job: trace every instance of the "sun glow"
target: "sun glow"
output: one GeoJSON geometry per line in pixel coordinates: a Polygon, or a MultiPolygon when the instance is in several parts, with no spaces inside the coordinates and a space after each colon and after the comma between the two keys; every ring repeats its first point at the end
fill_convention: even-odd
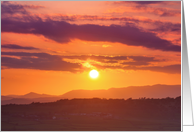
{"type": "Polygon", "coordinates": [[[95,78],[94,79],[98,77],[99,76],[99,72],[96,70],[91,70],[89,74],[91,78],[95,78]]]}

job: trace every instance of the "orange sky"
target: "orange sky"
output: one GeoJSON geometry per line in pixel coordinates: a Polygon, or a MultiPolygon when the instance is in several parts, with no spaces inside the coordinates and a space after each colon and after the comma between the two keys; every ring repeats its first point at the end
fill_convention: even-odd
{"type": "Polygon", "coordinates": [[[131,86],[139,86],[159,84],[176,85],[181,83],[181,2],[149,2],[105,1],[32,1],[25,1],[17,2],[1,2],[1,95],[17,94],[21,95],[31,92],[42,93],[54,95],[60,95],[71,90],[82,89],[92,90],[97,89],[106,89],[114,87],[117,88],[131,86]],[[99,76],[96,80],[89,77],[89,71],[96,68],[99,72],[99,76]]]}

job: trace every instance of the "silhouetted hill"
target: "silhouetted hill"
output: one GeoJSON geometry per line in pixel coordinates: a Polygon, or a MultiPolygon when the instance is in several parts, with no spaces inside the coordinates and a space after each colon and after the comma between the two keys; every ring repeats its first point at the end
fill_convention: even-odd
{"type": "Polygon", "coordinates": [[[10,104],[29,104],[33,102],[31,99],[21,98],[13,98],[9,100],[3,100],[1,101],[1,105],[10,104]]]}
{"type": "Polygon", "coordinates": [[[54,102],[44,103],[36,102],[29,104],[24,105],[10,104],[1,106],[1,123],[2,131],[67,131],[106,131],[160,131],[181,131],[181,96],[178,97],[174,98],[151,99],[149,98],[131,99],[102,99],[98,98],[84,99],[64,99],[58,100],[54,102]],[[111,125],[111,129],[105,129],[110,127],[111,125]]]}
{"type": "Polygon", "coordinates": [[[61,97],[52,95],[43,94],[39,94],[32,92],[29,93],[24,95],[13,95],[1,96],[1,103],[2,105],[7,104],[28,104],[34,102],[50,102],[55,101],[59,99],[61,99],[61,97]]]}
{"type": "Polygon", "coordinates": [[[158,85],[146,86],[132,86],[121,88],[111,88],[107,90],[73,90],[66,93],[62,95],[58,96],[44,94],[40,94],[34,93],[32,92],[24,95],[16,96],[18,95],[13,96],[16,98],[12,98],[8,96],[2,96],[1,105],[13,103],[18,104],[26,104],[34,102],[52,102],[61,99],[68,98],[66,99],[81,98],[95,98],[93,97],[100,98],[115,98],[126,99],[131,98],[136,99],[144,97],[149,98],[163,98],[170,97],[174,98],[181,95],[181,85],[166,85],[156,84],[158,85]]]}
{"type": "Polygon", "coordinates": [[[17,98],[22,95],[6,95],[8,97],[17,98]]]}
{"type": "Polygon", "coordinates": [[[21,98],[39,98],[50,97],[54,97],[54,95],[41,94],[33,93],[35,92],[31,92],[29,93],[18,97],[21,98]]]}
{"type": "Polygon", "coordinates": [[[107,90],[74,90],[66,93],[61,96],[63,98],[91,98],[95,97],[100,98],[125,98],[123,99],[131,98],[135,99],[143,97],[150,98],[159,98],[172,97],[176,97],[181,95],[181,85],[164,85],[156,84],[158,85],[148,86],[131,86],[123,88],[111,88],[107,90]]]}
{"type": "Polygon", "coordinates": [[[51,102],[61,99],[60,97],[44,97],[40,98],[14,98],[7,100],[1,100],[1,105],[10,104],[29,104],[33,102],[41,102],[42,103],[47,102],[51,102]]]}
{"type": "Polygon", "coordinates": [[[1,96],[1,100],[9,100],[13,98],[14,97],[5,96],[1,96]]]}

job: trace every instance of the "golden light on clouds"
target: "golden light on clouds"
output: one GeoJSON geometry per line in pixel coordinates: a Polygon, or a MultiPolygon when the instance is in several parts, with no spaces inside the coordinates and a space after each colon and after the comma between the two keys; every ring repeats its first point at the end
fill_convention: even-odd
{"type": "Polygon", "coordinates": [[[83,66],[89,68],[93,68],[93,66],[88,62],[86,62],[82,64],[83,66]]]}
{"type": "Polygon", "coordinates": [[[171,85],[181,85],[181,12],[181,2],[141,2],[111,1],[107,2],[103,1],[54,1],[50,2],[30,1],[18,1],[16,2],[2,2],[1,25],[2,23],[1,38],[1,57],[2,95],[17,94],[24,94],[33,92],[60,95],[72,90],[83,89],[108,89],[112,87],[118,88],[132,86],[139,86],[160,84],[171,85]]]}

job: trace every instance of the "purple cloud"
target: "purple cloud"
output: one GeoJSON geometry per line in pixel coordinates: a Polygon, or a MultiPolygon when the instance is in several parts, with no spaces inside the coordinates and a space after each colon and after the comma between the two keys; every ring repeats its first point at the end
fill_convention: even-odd
{"type": "Polygon", "coordinates": [[[175,32],[180,35],[181,35],[181,24],[177,23],[175,24],[168,22],[164,23],[162,22],[157,21],[159,22],[154,22],[154,25],[158,25],[155,29],[149,30],[152,31],[161,32],[166,33],[171,32],[175,32]]]}
{"type": "Polygon", "coordinates": [[[1,45],[1,48],[16,49],[20,49],[29,50],[38,50],[38,48],[30,47],[26,46],[28,47],[24,46],[22,46],[14,44],[8,44],[4,45],[1,45]]]}
{"type": "Polygon", "coordinates": [[[157,50],[170,51],[174,51],[179,52],[181,51],[181,47],[176,45],[173,45],[170,41],[157,37],[154,33],[146,32],[145,32],[134,26],[128,25],[130,24],[123,26],[117,25],[103,26],[90,24],[80,25],[71,24],[63,21],[57,21],[49,20],[43,21],[40,19],[27,22],[10,20],[11,19],[2,19],[1,21],[2,27],[1,31],[3,32],[7,32],[24,33],[42,35],[46,37],[60,43],[65,43],[69,42],[73,39],[78,39],[88,41],[99,41],[118,42],[126,45],[133,46],[142,46],[148,48],[157,50]]]}
{"type": "Polygon", "coordinates": [[[129,4],[133,3],[141,5],[145,5],[154,4],[158,4],[166,2],[164,1],[117,1],[112,3],[117,4],[129,4]]]}
{"type": "MultiPolygon", "coordinates": [[[[156,34],[150,32],[146,32],[138,28],[133,25],[128,24],[124,26],[117,25],[103,26],[90,24],[80,25],[71,24],[64,21],[65,20],[59,21],[55,21],[49,18],[43,21],[40,17],[36,16],[31,16],[26,9],[35,9],[42,8],[42,6],[26,5],[20,5],[12,4],[9,2],[2,2],[2,15],[5,16],[1,19],[2,27],[2,32],[9,32],[22,33],[42,35],[57,42],[61,43],[65,43],[69,42],[74,39],[79,39],[87,41],[99,41],[118,42],[127,45],[137,46],[141,46],[152,49],[166,51],[173,51],[180,52],[182,47],[173,44],[173,43],[167,40],[159,38],[156,34]],[[13,14],[15,13],[28,14],[27,17],[25,14],[22,18],[10,17],[6,17],[6,14],[13,14]]],[[[180,24],[165,23],[159,22],[155,22],[154,26],[155,25],[159,26],[151,31],[162,32],[176,32],[180,33],[180,24]]],[[[129,18],[110,18],[110,20],[122,20],[126,21],[141,22],[135,19],[129,18]]],[[[94,19],[107,20],[102,17],[92,16],[83,16],[84,19],[94,19]]],[[[137,1],[137,3],[148,4],[155,3],[159,2],[150,1],[146,2],[142,1],[137,1]]],[[[67,17],[69,21],[72,18],[67,17]]]]}
{"type": "Polygon", "coordinates": [[[122,1],[122,3],[134,3],[142,5],[153,4],[159,4],[165,2],[163,1],[122,1]]]}
{"type": "Polygon", "coordinates": [[[63,58],[74,59],[85,60],[90,59],[98,61],[104,63],[119,63],[119,59],[120,60],[128,61],[129,59],[133,59],[133,62],[126,62],[116,66],[107,66],[109,65],[103,66],[96,63],[92,64],[93,65],[99,69],[114,69],[135,70],[148,70],[152,71],[168,73],[175,74],[180,74],[181,70],[181,66],[180,64],[165,66],[145,66],[147,65],[151,62],[156,62],[165,61],[163,60],[158,60],[153,57],[137,56],[117,56],[113,57],[107,56],[93,56],[95,55],[89,56],[85,55],[79,56],[66,56],[52,55],[45,53],[37,53],[17,52],[3,52],[0,54],[4,57],[1,57],[1,63],[2,67],[7,68],[18,68],[31,69],[48,70],[61,71],[80,72],[84,70],[83,68],[82,70],[82,65],[78,63],[72,63],[64,61],[63,58]],[[20,59],[11,57],[8,56],[15,56],[20,57],[20,59]],[[143,67],[138,67],[141,66],[144,65],[143,67]]]}
{"type": "Polygon", "coordinates": [[[159,4],[165,2],[163,1],[133,1],[133,3],[140,4],[159,4]]]}
{"type": "Polygon", "coordinates": [[[28,5],[13,4],[8,1],[3,1],[1,4],[1,14],[3,15],[10,14],[12,15],[17,13],[22,14],[29,14],[29,10],[28,12],[27,9],[36,9],[43,8],[43,6],[28,5]]]}
{"type": "Polygon", "coordinates": [[[21,59],[14,58],[10,57],[1,57],[1,64],[3,67],[10,68],[19,68],[30,69],[47,70],[62,71],[77,72],[82,71],[82,67],[81,64],[76,63],[72,63],[64,61],[63,61],[61,56],[56,55],[52,55],[45,53],[35,53],[17,52],[2,52],[1,55],[16,56],[21,57],[21,59]]]}

